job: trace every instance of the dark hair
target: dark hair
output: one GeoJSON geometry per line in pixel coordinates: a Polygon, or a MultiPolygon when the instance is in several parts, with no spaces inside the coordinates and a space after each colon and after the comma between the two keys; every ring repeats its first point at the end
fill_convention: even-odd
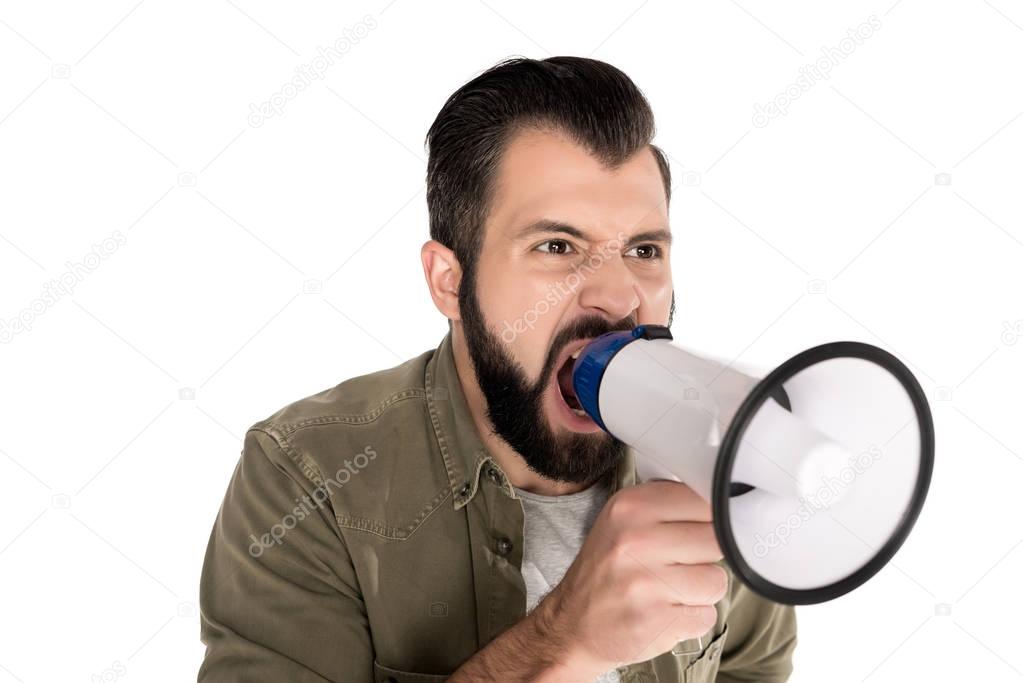
{"type": "Polygon", "coordinates": [[[463,267],[463,275],[474,285],[476,263],[482,245],[483,227],[492,195],[492,187],[503,149],[514,134],[524,129],[557,130],[585,148],[608,169],[616,168],[645,146],[649,146],[661,170],[667,203],[670,199],[670,171],[666,155],[651,142],[655,132],[654,118],[650,105],[631,79],[614,66],[594,59],[561,56],[540,60],[518,57],[501,61],[461,87],[447,99],[425,137],[429,155],[427,167],[427,197],[431,237],[452,250],[463,267]]]}

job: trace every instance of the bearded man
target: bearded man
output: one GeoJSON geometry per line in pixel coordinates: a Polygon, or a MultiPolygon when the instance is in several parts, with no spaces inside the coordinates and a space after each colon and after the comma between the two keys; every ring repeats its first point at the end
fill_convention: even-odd
{"type": "Polygon", "coordinates": [[[632,451],[593,422],[575,400],[571,379],[574,358],[587,342],[604,333],[646,324],[670,325],[674,310],[668,211],[671,187],[668,159],[653,143],[654,119],[649,103],[631,80],[614,66],[588,58],[504,60],[451,94],[428,132],[427,192],[431,239],[421,247],[422,266],[432,299],[450,327],[438,346],[398,366],[355,378],[284,408],[251,428],[209,542],[201,584],[201,634],[207,650],[199,681],[377,682],[484,681],[785,681],[790,673],[797,628],[793,608],[764,599],[733,579],[715,541],[708,504],[682,483],[637,480],[632,451]]]}

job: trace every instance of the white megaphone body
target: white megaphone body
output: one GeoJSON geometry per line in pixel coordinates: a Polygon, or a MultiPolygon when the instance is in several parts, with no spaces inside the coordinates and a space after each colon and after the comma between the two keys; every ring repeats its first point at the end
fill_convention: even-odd
{"type": "Polygon", "coordinates": [[[880,348],[856,342],[834,342],[798,354],[761,379],[677,346],[664,325],[640,325],[632,330],[603,334],[585,346],[573,368],[573,388],[582,407],[598,425],[634,449],[639,479],[667,479],[685,483],[712,504],[714,529],[726,561],[742,581],[762,596],[788,604],[809,604],[833,599],[863,584],[891,559],[914,525],[928,491],[933,465],[934,437],[930,410],[918,382],[904,364],[880,348]]]}

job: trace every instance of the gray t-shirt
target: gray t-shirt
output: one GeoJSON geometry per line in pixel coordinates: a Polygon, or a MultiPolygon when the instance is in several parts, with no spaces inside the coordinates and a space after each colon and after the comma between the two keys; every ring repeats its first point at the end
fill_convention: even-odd
{"type": "MultiPolygon", "coordinates": [[[[522,571],[527,593],[527,612],[531,611],[540,601],[542,597],[560,582],[574,560],[597,516],[608,498],[609,490],[605,479],[577,493],[557,496],[539,495],[514,487],[515,493],[521,500],[524,513],[524,539],[522,571]]],[[[596,678],[596,683],[619,683],[620,677],[617,670],[613,669],[596,678]]]]}

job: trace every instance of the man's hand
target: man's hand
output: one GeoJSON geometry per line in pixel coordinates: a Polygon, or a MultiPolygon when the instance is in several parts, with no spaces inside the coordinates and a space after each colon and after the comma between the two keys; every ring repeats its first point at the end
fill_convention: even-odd
{"type": "Polygon", "coordinates": [[[572,635],[574,658],[598,674],[614,666],[648,659],[669,650],[678,641],[704,635],[713,627],[717,616],[714,604],[724,597],[727,589],[727,572],[713,563],[723,557],[714,535],[709,504],[682,483],[654,481],[621,490],[610,499],[596,521],[582,549],[560,584],[545,599],[550,624],[558,631],[572,635]]]}
{"type": "Polygon", "coordinates": [[[726,595],[728,578],[725,570],[714,563],[723,557],[714,535],[709,504],[682,483],[655,481],[625,488],[610,498],[598,517],[576,559],[558,586],[522,621],[474,656],[455,675],[451,681],[502,680],[590,680],[615,666],[649,659],[670,649],[676,642],[706,634],[717,620],[715,604],[726,595]],[[519,671],[506,668],[515,659],[532,669],[519,671]]]}

